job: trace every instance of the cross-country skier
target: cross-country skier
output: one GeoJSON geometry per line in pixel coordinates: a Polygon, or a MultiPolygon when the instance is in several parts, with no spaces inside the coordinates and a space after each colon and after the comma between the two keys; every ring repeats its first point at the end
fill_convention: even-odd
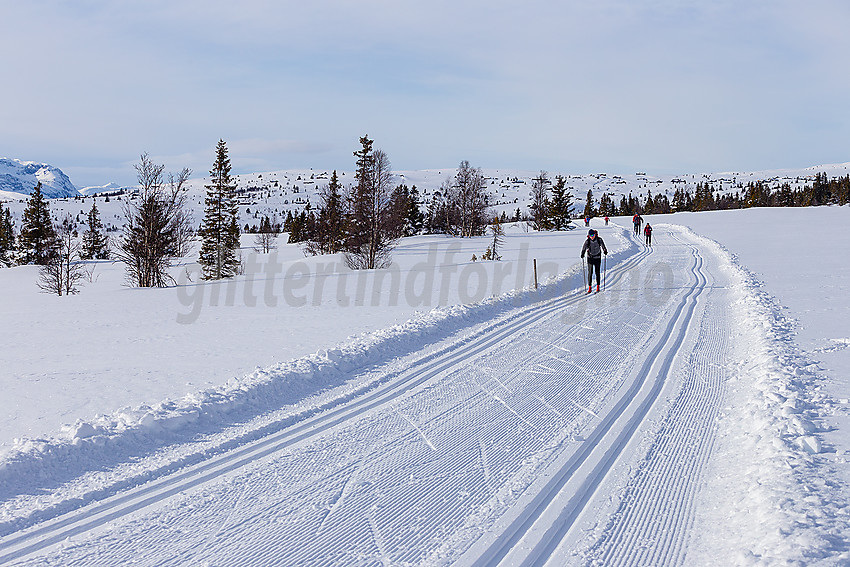
{"type": "Polygon", "coordinates": [[[644,229],[644,232],[646,240],[646,244],[647,246],[651,246],[652,229],[651,224],[647,223],[644,229]]]}
{"type": "Polygon", "coordinates": [[[581,251],[581,257],[583,260],[587,252],[588,272],[588,293],[592,292],[593,273],[595,268],[597,287],[596,291],[599,292],[600,286],[600,273],[602,252],[607,256],[607,249],[601,237],[599,237],[594,229],[590,229],[586,240],[581,251]]]}
{"type": "Polygon", "coordinates": [[[634,231],[635,235],[638,235],[640,231],[641,226],[643,222],[643,221],[642,217],[638,214],[633,215],[634,231]]]}
{"type": "Polygon", "coordinates": [[[609,223],[609,218],[610,217],[606,216],[604,218],[605,225],[607,226],[609,223]]]}

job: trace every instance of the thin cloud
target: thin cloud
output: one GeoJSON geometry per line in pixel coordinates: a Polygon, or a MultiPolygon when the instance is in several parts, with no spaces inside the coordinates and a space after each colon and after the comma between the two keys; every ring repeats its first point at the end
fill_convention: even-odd
{"type": "Polygon", "coordinates": [[[9,54],[26,45],[26,55],[4,61],[7,87],[0,91],[0,154],[48,162],[83,175],[75,184],[132,183],[132,163],[143,150],[162,157],[167,168],[207,171],[216,140],[226,139],[238,168],[282,169],[289,167],[348,168],[359,137],[368,133],[400,169],[447,167],[474,156],[477,165],[583,173],[597,163],[609,170],[704,171],[794,167],[849,160],[843,142],[850,137],[850,76],[843,72],[850,39],[841,26],[850,18],[850,6],[836,0],[734,2],[730,0],[601,0],[597,2],[437,0],[423,4],[382,0],[312,2],[155,0],[141,4],[97,1],[73,2],[15,2],[4,8],[4,19],[13,23],[0,38],[0,48],[9,54]],[[118,179],[94,178],[120,170],[126,172],[118,179]]]}

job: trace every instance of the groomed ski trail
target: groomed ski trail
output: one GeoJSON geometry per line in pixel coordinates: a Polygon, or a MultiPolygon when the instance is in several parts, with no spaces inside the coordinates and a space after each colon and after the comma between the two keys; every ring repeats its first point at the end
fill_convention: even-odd
{"type": "Polygon", "coordinates": [[[726,300],[716,261],[680,229],[658,226],[656,245],[609,269],[606,291],[586,297],[582,288],[565,297],[545,301],[432,354],[407,357],[407,369],[395,370],[380,386],[345,403],[208,460],[0,539],[0,563],[31,565],[145,565],[403,565],[684,564],[702,468],[711,455],[713,418],[723,393],[726,300]]]}

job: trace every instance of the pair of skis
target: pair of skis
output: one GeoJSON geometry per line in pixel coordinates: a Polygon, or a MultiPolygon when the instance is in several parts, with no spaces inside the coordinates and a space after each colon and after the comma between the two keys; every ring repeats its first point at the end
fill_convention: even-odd
{"type": "MultiPolygon", "coordinates": [[[[601,289],[605,290],[607,267],[607,253],[603,258],[602,280],[601,289]]],[[[583,277],[583,281],[589,281],[587,275],[588,265],[582,257],[583,277]]],[[[592,294],[592,284],[588,283],[588,289],[586,295],[592,294]]],[[[597,288],[596,293],[600,293],[600,285],[601,284],[597,283],[597,288]]]]}

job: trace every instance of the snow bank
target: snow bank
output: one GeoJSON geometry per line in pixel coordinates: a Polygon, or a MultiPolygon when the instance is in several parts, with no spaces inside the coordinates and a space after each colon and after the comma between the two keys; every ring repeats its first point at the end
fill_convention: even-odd
{"type": "Polygon", "coordinates": [[[850,558],[847,548],[847,535],[850,531],[847,502],[834,482],[829,479],[819,455],[831,450],[818,435],[824,430],[823,417],[833,403],[825,393],[818,367],[801,354],[793,340],[794,322],[783,315],[781,306],[762,289],[762,283],[738,262],[737,258],[716,242],[699,236],[704,245],[722,257],[735,285],[735,360],[739,360],[728,386],[727,404],[718,421],[718,449],[709,472],[709,481],[702,493],[702,509],[710,510],[702,526],[696,526],[696,541],[687,560],[696,564],[753,565],[847,564],[850,558]]]}

